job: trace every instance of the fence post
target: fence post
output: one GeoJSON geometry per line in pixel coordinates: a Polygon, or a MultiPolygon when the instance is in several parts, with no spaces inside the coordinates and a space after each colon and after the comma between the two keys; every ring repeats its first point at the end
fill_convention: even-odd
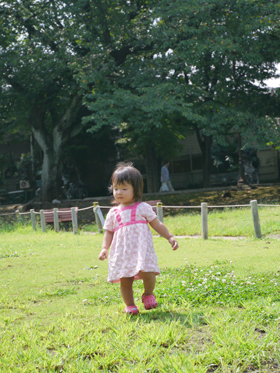
{"type": "Polygon", "coordinates": [[[42,232],[46,232],[46,225],[44,211],[42,208],[40,211],[40,216],[41,226],[42,232]]]}
{"type": "Polygon", "coordinates": [[[32,226],[33,230],[37,231],[36,230],[36,220],[35,216],[34,209],[30,209],[30,213],[32,226]]]}
{"type": "Polygon", "coordinates": [[[158,220],[162,222],[163,224],[163,204],[160,202],[158,202],[157,205],[157,214],[158,220]]]}
{"type": "MultiPolygon", "coordinates": [[[[161,202],[157,202],[157,207],[156,205],[157,212],[157,216],[159,221],[163,223],[163,204],[161,202]]],[[[159,237],[162,237],[160,234],[159,237]]]]}
{"type": "Polygon", "coordinates": [[[208,208],[207,203],[203,202],[205,203],[201,203],[201,210],[202,228],[202,238],[204,239],[208,239],[208,208]]]}
{"type": "Polygon", "coordinates": [[[93,207],[93,212],[94,210],[96,225],[97,223],[98,232],[101,233],[103,232],[104,219],[102,213],[100,209],[99,204],[98,202],[94,202],[93,207]]]}
{"type": "Polygon", "coordinates": [[[21,215],[19,210],[16,210],[16,215],[18,220],[21,221],[22,224],[24,224],[24,220],[22,216],[23,215],[21,215]]]}
{"type": "Polygon", "coordinates": [[[260,222],[259,217],[258,211],[257,200],[252,200],[251,202],[250,200],[252,214],[254,227],[255,235],[256,238],[262,238],[260,222]]]}
{"type": "Polygon", "coordinates": [[[78,228],[77,213],[77,207],[72,207],[71,209],[72,225],[73,230],[73,234],[76,234],[78,232],[78,228]]]}
{"type": "Polygon", "coordinates": [[[54,222],[54,228],[55,232],[59,232],[59,219],[58,212],[58,208],[54,208],[53,210],[54,222]]]}

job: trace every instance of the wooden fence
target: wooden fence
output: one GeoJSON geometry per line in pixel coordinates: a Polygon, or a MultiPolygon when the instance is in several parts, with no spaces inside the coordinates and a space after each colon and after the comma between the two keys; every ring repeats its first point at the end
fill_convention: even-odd
{"type": "MultiPolygon", "coordinates": [[[[46,232],[46,222],[53,222],[55,231],[59,232],[59,221],[71,221],[72,225],[72,230],[75,235],[78,231],[78,212],[90,209],[92,209],[98,229],[99,234],[103,232],[104,218],[101,209],[110,209],[112,206],[99,206],[98,202],[94,202],[93,206],[80,209],[78,207],[74,207],[67,209],[61,209],[55,208],[52,210],[41,210],[37,212],[33,209],[28,212],[23,213],[18,210],[14,213],[6,214],[0,214],[0,216],[4,216],[16,214],[19,220],[23,222],[23,215],[30,215],[33,230],[37,230],[36,215],[40,215],[40,223],[42,232],[46,232]],[[51,218],[47,215],[51,215],[51,218]]],[[[163,208],[182,209],[201,209],[201,230],[203,239],[208,239],[208,210],[211,208],[236,208],[251,207],[252,217],[254,227],[255,237],[259,239],[262,237],[261,228],[258,210],[258,207],[279,207],[279,205],[258,204],[256,200],[251,200],[250,204],[238,205],[220,205],[212,206],[204,202],[199,206],[165,206],[159,201],[156,206],[157,214],[158,219],[163,222],[163,208]]]]}

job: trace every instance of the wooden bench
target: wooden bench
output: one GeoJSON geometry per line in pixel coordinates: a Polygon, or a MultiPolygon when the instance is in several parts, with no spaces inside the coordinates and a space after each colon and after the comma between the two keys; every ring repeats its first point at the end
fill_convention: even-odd
{"type": "MultiPolygon", "coordinates": [[[[58,208],[58,214],[59,222],[65,222],[72,221],[71,208],[58,208]]],[[[48,223],[54,223],[54,217],[53,210],[44,210],[45,222],[48,223]]],[[[76,215],[78,213],[77,209],[76,211],[76,215]]]]}

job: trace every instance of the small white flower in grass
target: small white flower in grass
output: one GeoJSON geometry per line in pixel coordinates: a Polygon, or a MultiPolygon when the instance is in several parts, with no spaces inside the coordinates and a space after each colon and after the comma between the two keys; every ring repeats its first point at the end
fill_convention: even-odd
{"type": "Polygon", "coordinates": [[[276,277],[279,277],[279,273],[276,273],[276,277]]]}
{"type": "Polygon", "coordinates": [[[232,261],[229,262],[232,263],[232,261]]]}
{"type": "Polygon", "coordinates": [[[212,274],[211,279],[215,279],[216,278],[214,274],[213,276],[212,274]]]}
{"type": "Polygon", "coordinates": [[[221,275],[221,272],[217,272],[216,275],[221,275]]]}
{"type": "Polygon", "coordinates": [[[205,289],[209,288],[207,287],[209,286],[205,285],[205,289]]]}
{"type": "Polygon", "coordinates": [[[216,284],[215,282],[212,283],[214,287],[216,284]]]}
{"type": "Polygon", "coordinates": [[[166,298],[167,296],[167,294],[165,294],[162,296],[166,298]]]}
{"type": "Polygon", "coordinates": [[[216,277],[215,279],[216,281],[220,281],[220,278],[216,277]]]}
{"type": "Polygon", "coordinates": [[[203,285],[202,284],[198,284],[199,287],[203,285]]]}
{"type": "Polygon", "coordinates": [[[83,303],[85,303],[89,300],[87,299],[85,299],[84,298],[83,303]]]}
{"type": "Polygon", "coordinates": [[[274,286],[277,286],[279,284],[275,283],[274,286]]]}
{"type": "Polygon", "coordinates": [[[226,283],[226,279],[222,279],[222,283],[226,283]]]}

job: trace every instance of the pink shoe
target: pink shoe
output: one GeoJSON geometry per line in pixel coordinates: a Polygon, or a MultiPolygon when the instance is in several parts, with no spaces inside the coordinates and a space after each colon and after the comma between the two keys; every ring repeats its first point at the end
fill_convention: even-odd
{"type": "Polygon", "coordinates": [[[126,313],[131,315],[135,315],[139,313],[139,311],[137,307],[138,306],[132,305],[131,306],[127,306],[125,309],[125,311],[126,313]]]}
{"type": "Polygon", "coordinates": [[[147,295],[146,297],[144,293],[142,296],[142,301],[144,304],[145,309],[148,310],[154,308],[156,308],[158,305],[156,299],[154,295],[147,295]]]}

